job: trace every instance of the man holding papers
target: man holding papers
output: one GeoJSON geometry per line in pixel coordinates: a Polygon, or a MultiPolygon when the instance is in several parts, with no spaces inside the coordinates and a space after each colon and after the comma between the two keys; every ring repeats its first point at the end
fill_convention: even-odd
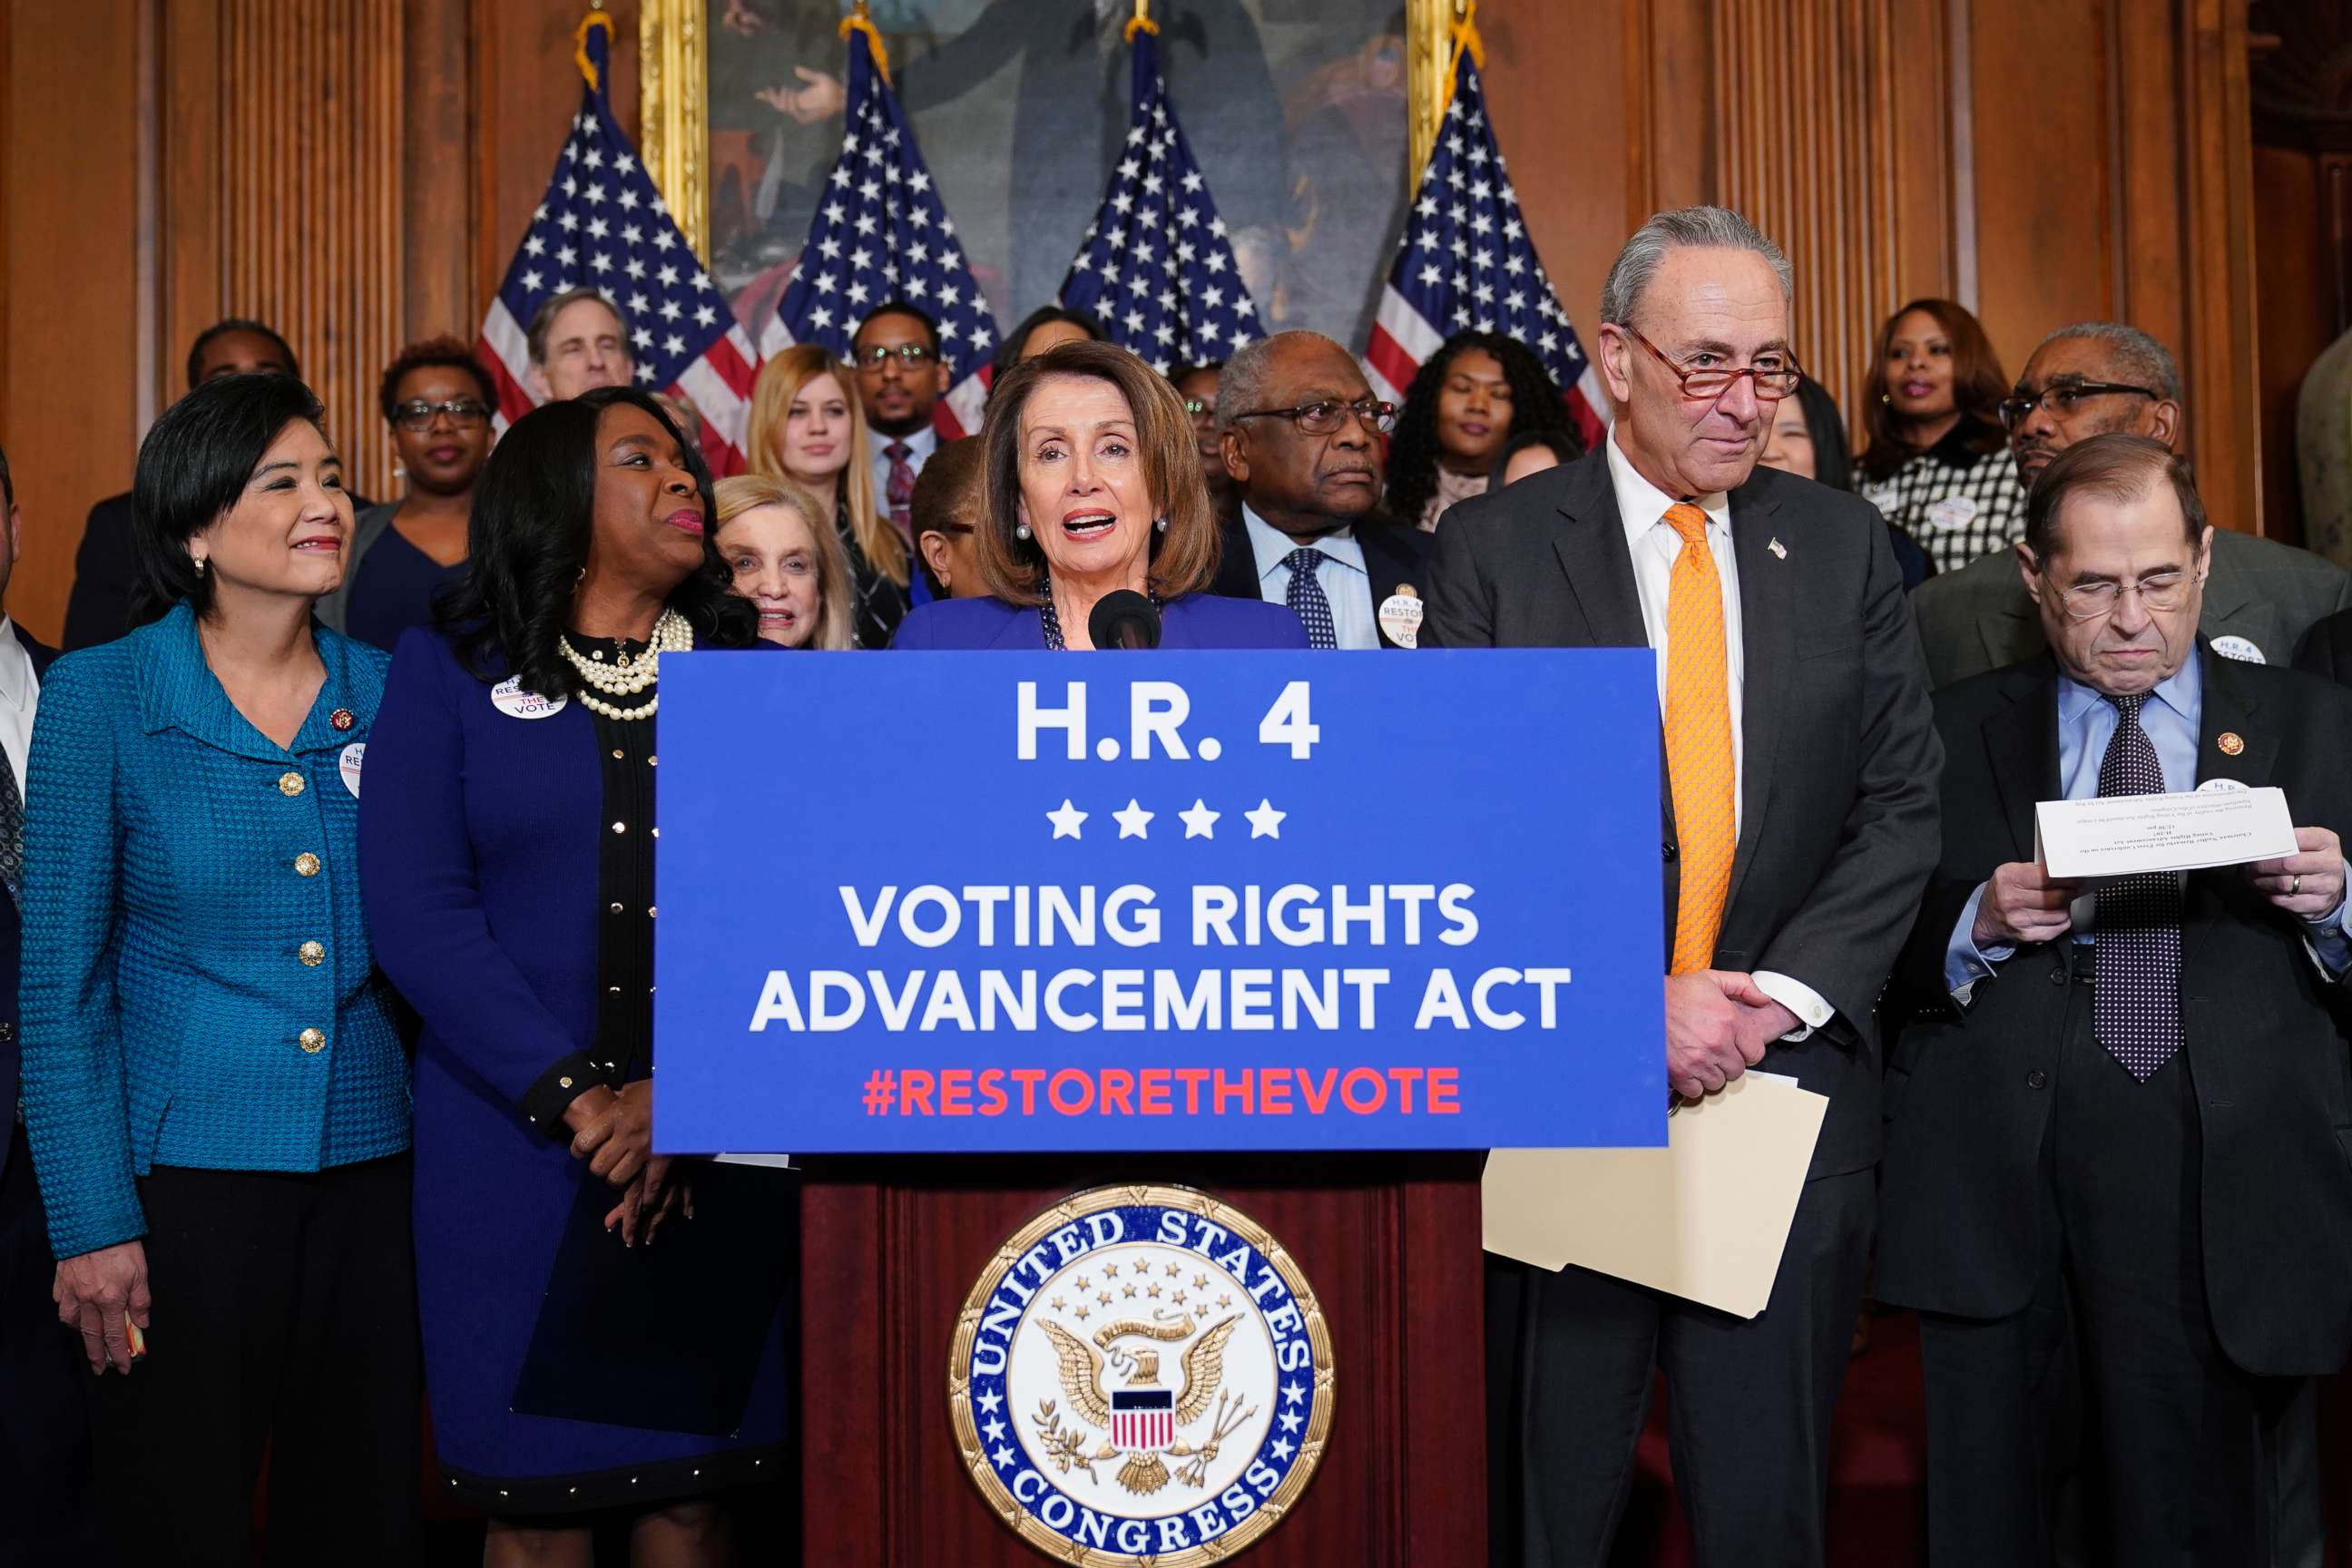
{"type": "Polygon", "coordinates": [[[2033,488],[2020,562],[2051,651],[1945,689],[1935,705],[1945,748],[1942,858],[1895,980],[1906,1026],[1888,1070],[1878,1298],[1920,1310],[1927,1394],[1930,1560],[1939,1565],[2048,1563],[2051,1481],[2079,1457],[2055,1451],[2053,1367],[2079,1367],[2088,1557],[2138,1565],[2265,1563],[2277,1523],[2263,1447],[2305,1379],[2341,1365],[2352,1336],[2352,1113],[2337,1009],[2351,961],[2342,845],[2328,825],[2352,820],[2352,695],[2293,672],[2218,658],[2196,634],[2211,536],[2187,466],[2158,441],[2116,434],[2077,443],[2053,462],[2033,488]],[[2275,786],[2294,818],[2293,852],[2220,866],[2209,834],[2167,856],[2156,848],[2178,806],[2152,801],[2138,832],[2070,839],[2063,811],[2044,816],[2043,847],[2057,863],[2130,847],[2122,874],[2071,882],[2052,878],[2035,850],[2042,803],[2275,786]]]}

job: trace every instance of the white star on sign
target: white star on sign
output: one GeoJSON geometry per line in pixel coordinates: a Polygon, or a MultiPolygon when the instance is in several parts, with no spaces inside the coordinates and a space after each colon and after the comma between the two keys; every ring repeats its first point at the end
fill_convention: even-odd
{"type": "Polygon", "coordinates": [[[1007,1447],[1001,1445],[992,1451],[992,1458],[999,1467],[1010,1467],[1014,1458],[1013,1451],[1007,1447]]]}
{"type": "Polygon", "coordinates": [[[1279,1460],[1287,1461],[1297,1447],[1283,1438],[1271,1446],[1271,1449],[1279,1460]]]}
{"type": "Polygon", "coordinates": [[[1066,837],[1076,839],[1081,837],[1080,826],[1089,814],[1075,807],[1071,800],[1066,797],[1058,809],[1045,814],[1054,827],[1053,838],[1056,840],[1066,837]]]}
{"type": "Polygon", "coordinates": [[[1271,806],[1270,800],[1262,798],[1259,807],[1243,814],[1251,824],[1253,839],[1263,837],[1279,838],[1279,826],[1287,814],[1271,806]]]}
{"type": "Polygon", "coordinates": [[[1222,814],[1206,806],[1203,800],[1197,799],[1192,808],[1177,814],[1186,826],[1185,837],[1188,840],[1194,837],[1213,837],[1213,825],[1222,814]]]}
{"type": "Polygon", "coordinates": [[[1148,838],[1147,826],[1156,814],[1141,807],[1137,800],[1131,798],[1126,809],[1110,814],[1119,826],[1118,837],[1121,840],[1130,837],[1148,838]]]}
{"type": "Polygon", "coordinates": [[[1001,1408],[1003,1402],[1002,1396],[992,1393],[987,1393],[978,1397],[974,1402],[992,1415],[1001,1408]]]}

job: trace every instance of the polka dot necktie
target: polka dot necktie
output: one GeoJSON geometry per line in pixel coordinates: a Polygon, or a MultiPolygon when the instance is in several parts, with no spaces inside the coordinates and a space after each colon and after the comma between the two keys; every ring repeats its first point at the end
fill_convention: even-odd
{"type": "MultiPolygon", "coordinates": [[[[2102,886],[2095,894],[2094,1023],[2096,1039],[2137,1080],[2144,1082],[2180,1048],[2182,1037],[2179,987],[2181,936],[2181,887],[2178,875],[2167,872],[2116,877],[2102,886]]],[[[2106,697],[2118,711],[2118,721],[2100,765],[2097,794],[2103,797],[2164,793],[2166,786],[2160,761],[2139,720],[2147,693],[2106,697]]]]}
{"type": "Polygon", "coordinates": [[[4,748],[0,750],[0,882],[12,900],[20,899],[24,862],[23,834],[24,809],[13,766],[4,748]]]}
{"type": "Polygon", "coordinates": [[[1664,726],[1681,873],[1671,972],[1680,973],[1710,968],[1723,915],[1736,847],[1736,776],[1729,716],[1726,642],[1720,579],[1706,537],[1707,515],[1697,506],[1684,501],[1669,508],[1663,519],[1683,540],[1672,569],[1668,609],[1667,676],[1664,726]]]}
{"type": "Polygon", "coordinates": [[[1328,558],[1318,549],[1303,546],[1287,554],[1283,563],[1290,574],[1285,602],[1304,623],[1311,647],[1318,649],[1336,649],[1336,630],[1329,604],[1318,580],[1318,568],[1328,558]]]}

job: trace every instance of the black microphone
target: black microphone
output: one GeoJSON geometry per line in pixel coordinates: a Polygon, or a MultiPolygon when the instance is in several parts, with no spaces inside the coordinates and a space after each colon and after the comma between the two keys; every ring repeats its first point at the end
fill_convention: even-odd
{"type": "Polygon", "coordinates": [[[1088,620],[1088,634],[1096,648],[1152,649],[1160,645],[1163,625],[1160,609],[1144,595],[1122,588],[1106,595],[1095,605],[1088,620]]]}

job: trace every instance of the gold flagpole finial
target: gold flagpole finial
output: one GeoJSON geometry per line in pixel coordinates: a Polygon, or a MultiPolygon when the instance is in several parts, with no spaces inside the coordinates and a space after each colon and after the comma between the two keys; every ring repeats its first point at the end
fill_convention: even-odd
{"type": "Polygon", "coordinates": [[[856,32],[866,35],[876,67],[887,87],[890,84],[887,53],[881,33],[870,18],[868,0],[856,0],[854,12],[843,20],[838,30],[841,37],[845,41],[856,32]]]}
{"type": "Polygon", "coordinates": [[[1149,16],[1149,0],[1134,0],[1134,13],[1123,28],[1123,41],[1132,44],[1139,31],[1157,35],[1160,26],[1149,16]]]}
{"type": "Polygon", "coordinates": [[[604,33],[606,44],[610,48],[614,30],[613,19],[604,12],[601,0],[592,0],[592,9],[575,30],[575,64],[591,89],[601,90],[602,86],[596,69],[588,54],[588,40],[592,31],[600,29],[604,33]]]}

